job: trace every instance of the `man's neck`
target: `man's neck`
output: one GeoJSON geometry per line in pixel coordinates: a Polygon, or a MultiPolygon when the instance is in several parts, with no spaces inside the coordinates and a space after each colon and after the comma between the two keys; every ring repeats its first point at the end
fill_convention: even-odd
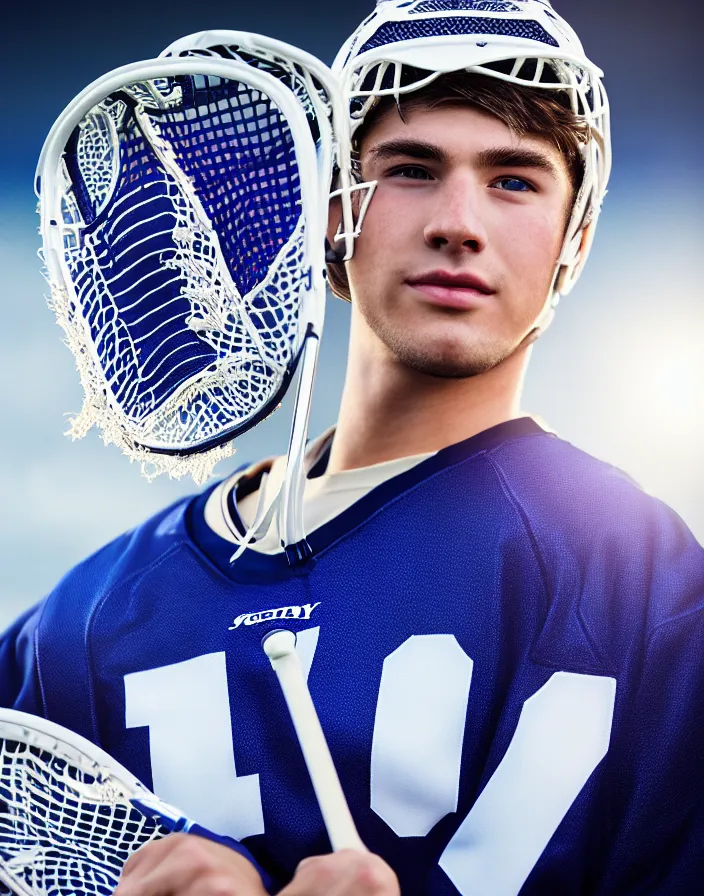
{"type": "Polygon", "coordinates": [[[362,358],[351,351],[338,421],[327,471],[331,473],[369,466],[398,458],[437,451],[519,416],[521,391],[530,351],[526,348],[487,373],[464,379],[447,379],[420,373],[387,358],[362,358]]]}

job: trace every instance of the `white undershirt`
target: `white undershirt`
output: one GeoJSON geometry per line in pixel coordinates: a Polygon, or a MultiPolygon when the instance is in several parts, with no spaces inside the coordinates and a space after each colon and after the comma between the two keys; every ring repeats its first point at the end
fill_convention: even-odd
{"type": "MultiPolygon", "coordinates": [[[[362,468],[323,475],[313,479],[306,479],[303,503],[303,512],[306,532],[311,533],[340,514],[382,483],[409,470],[435,454],[431,452],[385,462],[362,468]]],[[[237,511],[246,530],[253,524],[260,499],[260,489],[265,490],[262,499],[266,505],[277,492],[285,475],[285,457],[279,457],[258,464],[237,474],[219,485],[206,502],[205,521],[217,535],[233,543],[238,543],[238,538],[233,531],[233,525],[228,519],[225,498],[243,478],[250,476],[270,464],[269,470],[262,475],[259,489],[247,495],[237,503],[237,511]]],[[[252,550],[269,555],[281,552],[276,520],[274,516],[265,535],[249,545],[252,550]]],[[[309,445],[306,455],[306,471],[311,470],[329,444],[336,428],[331,427],[309,445]]]]}

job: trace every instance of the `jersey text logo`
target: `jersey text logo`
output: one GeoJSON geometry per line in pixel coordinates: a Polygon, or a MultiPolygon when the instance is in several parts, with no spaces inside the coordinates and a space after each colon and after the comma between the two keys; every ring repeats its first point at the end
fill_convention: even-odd
{"type": "Polygon", "coordinates": [[[320,605],[320,601],[314,604],[307,604],[300,606],[292,606],[252,613],[248,613],[242,614],[233,620],[233,625],[228,630],[232,631],[240,627],[240,625],[250,626],[265,622],[283,619],[291,619],[310,620],[313,611],[320,605]]]}

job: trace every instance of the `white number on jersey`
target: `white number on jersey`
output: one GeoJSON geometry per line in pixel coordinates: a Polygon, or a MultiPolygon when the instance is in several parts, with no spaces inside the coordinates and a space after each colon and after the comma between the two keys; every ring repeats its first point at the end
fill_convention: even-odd
{"type": "MultiPolygon", "coordinates": [[[[441,856],[440,866],[462,896],[491,892],[493,896],[516,896],[567,812],[608,750],[617,684],[613,678],[559,672],[525,703],[514,736],[499,766],[441,856]]],[[[401,837],[425,836],[440,819],[457,810],[461,760],[473,664],[452,635],[412,636],[384,660],[378,696],[371,753],[371,808],[401,837]]],[[[265,832],[258,773],[240,777],[236,773],[224,652],[215,653],[177,664],[125,676],[127,727],[149,726],[154,791],[204,825],[239,839],[265,832]]],[[[306,674],[311,670],[320,628],[298,632],[297,648],[306,674]]]]}
{"type": "Polygon", "coordinates": [[[473,663],[452,635],[412,636],[385,659],[378,698],[371,756],[371,808],[401,837],[425,836],[440,819],[457,809],[462,750],[473,663]]]}
{"type": "Polygon", "coordinates": [[[237,777],[233,746],[229,699],[224,651],[199,657],[182,663],[125,675],[127,728],[148,725],[154,792],[163,799],[177,807],[206,827],[239,840],[264,831],[259,774],[237,777]]]}

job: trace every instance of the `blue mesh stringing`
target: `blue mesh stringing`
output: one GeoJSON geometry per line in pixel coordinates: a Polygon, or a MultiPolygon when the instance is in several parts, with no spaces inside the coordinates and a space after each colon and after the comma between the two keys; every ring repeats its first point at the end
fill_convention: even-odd
{"type": "MultiPolygon", "coordinates": [[[[70,273],[106,379],[116,400],[128,416],[139,419],[161,404],[181,384],[213,362],[217,356],[185,323],[191,312],[191,303],[182,294],[184,281],[165,264],[177,254],[172,232],[176,222],[172,200],[176,192],[132,118],[121,134],[120,148],[122,167],[116,190],[106,210],[85,231],[94,243],[94,260],[77,258],[70,273]],[[129,345],[135,346],[139,353],[136,358],[129,345]]],[[[74,167],[72,160],[67,159],[69,171],[74,167]]]]}
{"type": "MultiPolygon", "coordinates": [[[[232,316],[217,351],[189,326],[194,310],[193,299],[184,294],[186,282],[175,260],[180,252],[174,234],[178,215],[187,211],[183,196],[140,129],[128,96],[124,96],[126,111],[119,127],[120,175],[114,192],[97,217],[75,156],[76,138],[69,141],[65,158],[75,197],[85,224],[82,250],[69,253],[67,261],[83,319],[87,322],[107,385],[122,411],[133,420],[142,420],[169,399],[182,385],[209,368],[221,357],[249,344],[240,320],[232,316]]],[[[214,230],[233,282],[244,297],[263,281],[284,245],[289,241],[301,217],[300,181],[291,131],[272,100],[247,84],[200,76],[177,78],[184,100],[176,108],[146,110],[152,125],[170,147],[181,170],[190,180],[214,230]]],[[[291,310],[286,316],[278,307],[271,310],[261,294],[252,306],[252,324],[264,333],[267,346],[287,345],[296,320],[291,310]]],[[[216,395],[208,419],[199,421],[201,436],[221,425],[216,395]]],[[[274,374],[254,358],[244,366],[259,370],[262,390],[274,374]]],[[[244,415],[257,386],[256,378],[246,384],[248,395],[241,401],[244,415]]],[[[222,414],[232,416],[231,399],[223,398],[222,414]]]]}
{"type": "Polygon", "coordinates": [[[190,113],[197,112],[195,116],[168,111],[154,115],[162,135],[169,140],[181,168],[193,181],[200,199],[220,238],[222,250],[234,281],[242,295],[249,293],[267,274],[272,261],[291,236],[300,217],[300,183],[292,135],[281,113],[271,100],[249,85],[238,82],[200,77],[197,86],[190,76],[179,80],[192,95],[187,104],[190,113]]]}

